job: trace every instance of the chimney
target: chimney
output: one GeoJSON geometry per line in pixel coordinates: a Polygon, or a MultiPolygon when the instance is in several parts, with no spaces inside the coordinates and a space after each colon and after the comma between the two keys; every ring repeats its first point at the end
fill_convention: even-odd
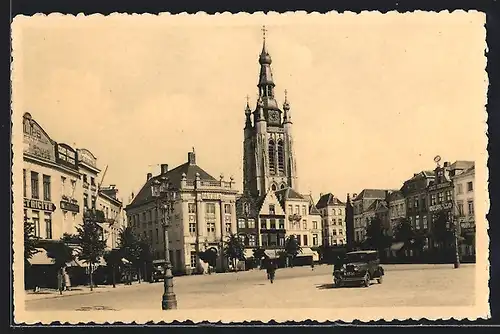
{"type": "Polygon", "coordinates": [[[188,163],[191,165],[196,165],[196,158],[194,150],[192,152],[188,152],[188,163]]]}
{"type": "Polygon", "coordinates": [[[320,195],[320,199],[323,195],[323,193],[318,194],[320,195]]]}
{"type": "Polygon", "coordinates": [[[152,177],[152,173],[147,173],[147,180],[145,181],[149,181],[152,177]]]}
{"type": "Polygon", "coordinates": [[[161,174],[163,175],[167,173],[168,171],[168,164],[161,164],[161,174]]]}

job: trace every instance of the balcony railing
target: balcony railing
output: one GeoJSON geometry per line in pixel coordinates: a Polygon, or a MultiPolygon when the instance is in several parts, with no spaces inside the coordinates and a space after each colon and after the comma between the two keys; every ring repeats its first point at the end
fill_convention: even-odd
{"type": "Polygon", "coordinates": [[[94,222],[101,223],[107,222],[106,221],[106,220],[104,212],[102,210],[90,209],[86,209],[88,210],[84,211],[84,218],[94,222]]]}
{"type": "MultiPolygon", "coordinates": [[[[200,181],[198,187],[199,188],[220,188],[231,189],[234,182],[220,181],[200,181]]],[[[185,188],[194,188],[195,184],[195,181],[185,181],[185,188]]]]}
{"type": "Polygon", "coordinates": [[[302,216],[298,214],[291,214],[293,215],[289,215],[288,219],[289,221],[293,221],[300,222],[302,220],[302,216]]]}

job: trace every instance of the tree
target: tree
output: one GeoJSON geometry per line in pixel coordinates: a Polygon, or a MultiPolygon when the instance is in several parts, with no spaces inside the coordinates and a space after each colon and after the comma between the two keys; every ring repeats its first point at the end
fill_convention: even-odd
{"type": "MultiPolygon", "coordinates": [[[[131,227],[128,226],[120,230],[119,237],[119,249],[121,250],[122,256],[132,264],[137,264],[141,252],[139,243],[139,239],[136,235],[131,227]]],[[[130,277],[130,273],[128,273],[128,277],[130,277]]]]}
{"type": "MultiPolygon", "coordinates": [[[[138,260],[138,264],[143,266],[144,270],[144,280],[147,280],[147,269],[148,265],[152,263],[153,257],[153,250],[151,245],[152,241],[148,238],[139,238],[138,243],[139,253],[138,260]]],[[[141,271],[139,269],[139,283],[141,278],[140,273],[141,271]]]]}
{"type": "Polygon", "coordinates": [[[122,256],[120,249],[111,249],[113,250],[109,251],[104,254],[104,258],[107,264],[111,267],[112,273],[112,283],[114,289],[116,286],[116,269],[120,267],[122,256]]]}
{"type": "Polygon", "coordinates": [[[25,262],[29,260],[36,254],[40,252],[41,251],[37,249],[37,243],[39,239],[40,238],[36,237],[35,230],[35,226],[31,223],[28,220],[27,216],[24,216],[24,256],[25,262]]]}
{"type": "Polygon", "coordinates": [[[78,258],[89,265],[89,275],[90,289],[93,290],[93,274],[94,266],[104,254],[106,246],[106,242],[103,238],[101,227],[97,223],[92,221],[89,219],[85,219],[83,223],[80,227],[77,227],[76,239],[79,246],[77,251],[78,255],[78,258]]]}
{"type": "Polygon", "coordinates": [[[285,245],[285,252],[287,256],[287,260],[290,259],[295,259],[299,253],[302,253],[302,249],[294,235],[291,235],[286,238],[285,245]]]}
{"type": "Polygon", "coordinates": [[[244,254],[244,245],[241,239],[235,234],[229,234],[228,239],[225,244],[224,251],[224,255],[227,259],[233,263],[233,267],[234,267],[236,271],[236,261],[239,260],[243,260],[245,259],[244,254]]]}
{"type": "Polygon", "coordinates": [[[381,217],[376,216],[371,219],[366,231],[366,245],[371,248],[379,251],[380,254],[382,254],[382,251],[390,245],[390,239],[385,232],[385,229],[380,218],[381,217]]]}
{"type": "Polygon", "coordinates": [[[53,243],[48,243],[46,246],[47,251],[47,255],[53,260],[54,266],[57,270],[60,282],[58,288],[62,294],[62,279],[64,279],[63,274],[63,269],[66,265],[74,260],[75,256],[73,250],[64,239],[58,241],[53,243]]]}

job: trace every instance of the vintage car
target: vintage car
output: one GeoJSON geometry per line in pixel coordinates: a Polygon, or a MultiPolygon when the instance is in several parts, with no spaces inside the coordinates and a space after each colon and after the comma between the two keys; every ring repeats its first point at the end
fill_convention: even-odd
{"type": "Polygon", "coordinates": [[[157,282],[164,279],[165,271],[165,264],[163,260],[155,260],[153,261],[152,280],[153,282],[157,282]]]}
{"type": "Polygon", "coordinates": [[[380,284],[382,283],[384,272],[383,268],[380,264],[380,260],[377,251],[373,250],[365,250],[363,251],[359,251],[349,252],[345,254],[344,264],[341,269],[334,272],[334,285],[337,287],[347,284],[361,284],[366,287],[369,287],[372,280],[376,280],[380,284]]]}

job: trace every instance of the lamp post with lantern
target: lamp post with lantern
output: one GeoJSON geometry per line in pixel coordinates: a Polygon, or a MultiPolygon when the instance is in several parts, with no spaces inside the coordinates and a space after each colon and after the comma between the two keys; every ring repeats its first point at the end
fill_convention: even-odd
{"type": "Polygon", "coordinates": [[[173,211],[173,206],[177,199],[177,193],[167,177],[163,176],[159,178],[161,180],[156,179],[153,181],[151,187],[152,195],[156,200],[156,206],[162,220],[162,224],[164,232],[165,271],[164,272],[164,290],[162,298],[162,310],[177,309],[177,303],[176,296],[173,290],[173,278],[170,259],[169,248],[168,228],[170,221],[170,216],[173,211]]]}

